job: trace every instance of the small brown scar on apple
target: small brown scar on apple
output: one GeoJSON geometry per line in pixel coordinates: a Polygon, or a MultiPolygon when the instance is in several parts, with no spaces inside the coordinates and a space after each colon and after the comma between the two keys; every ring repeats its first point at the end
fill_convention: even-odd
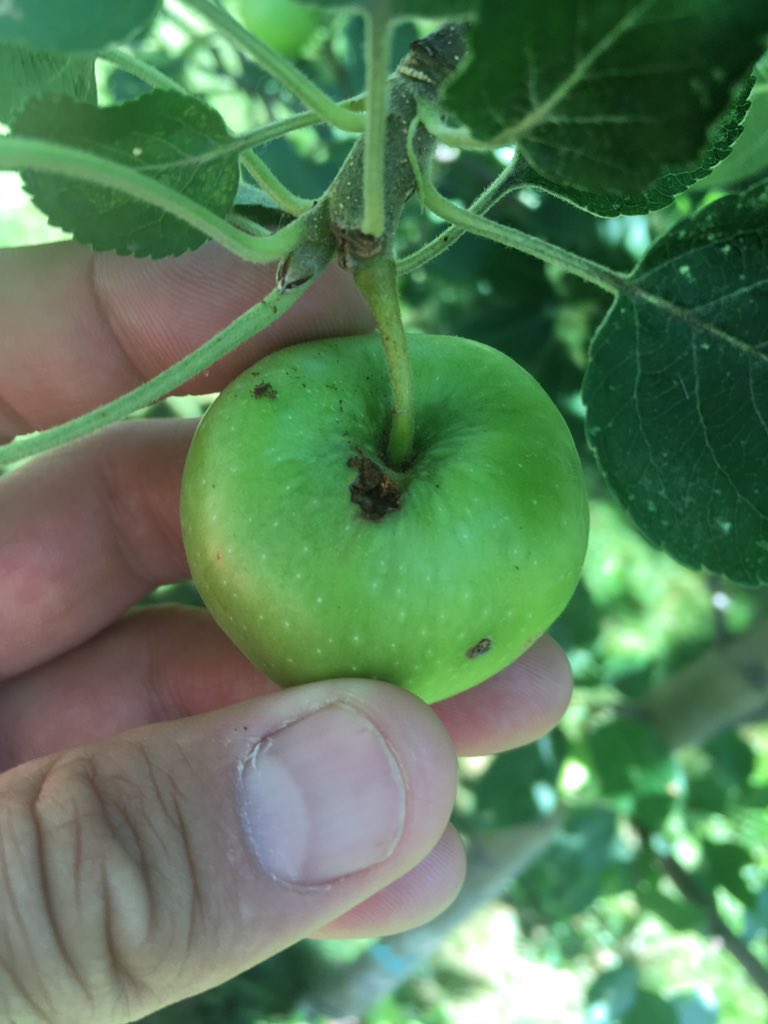
{"type": "Polygon", "coordinates": [[[471,659],[478,657],[488,652],[492,646],[492,641],[490,637],[484,637],[474,645],[467,650],[467,657],[471,659]]]}
{"type": "Polygon", "coordinates": [[[277,397],[277,392],[271,384],[267,382],[261,382],[253,387],[252,392],[253,397],[257,399],[263,398],[274,399],[277,397]]]}
{"type": "Polygon", "coordinates": [[[347,465],[358,470],[358,475],[350,486],[351,500],[360,507],[363,518],[375,522],[399,508],[402,502],[402,493],[397,483],[378,465],[368,457],[361,453],[348,459],[347,465]]]}

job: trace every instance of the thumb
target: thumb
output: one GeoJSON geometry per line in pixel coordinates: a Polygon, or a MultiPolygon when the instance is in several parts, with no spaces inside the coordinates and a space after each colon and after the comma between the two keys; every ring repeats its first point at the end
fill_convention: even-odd
{"type": "Polygon", "coordinates": [[[28,763],[0,775],[0,1019],[25,1024],[122,1024],[217,984],[317,930],[410,870],[434,847],[445,829],[455,794],[455,750],[435,715],[416,698],[385,683],[342,679],[284,691],[197,717],[143,727],[98,744],[28,763]]]}

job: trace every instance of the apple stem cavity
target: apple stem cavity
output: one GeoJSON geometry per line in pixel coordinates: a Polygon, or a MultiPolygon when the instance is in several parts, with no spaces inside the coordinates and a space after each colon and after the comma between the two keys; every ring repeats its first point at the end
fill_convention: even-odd
{"type": "Polygon", "coordinates": [[[406,332],[403,325],[397,286],[396,262],[390,257],[380,257],[360,264],[355,272],[355,279],[360,290],[367,300],[374,314],[385,355],[392,399],[391,420],[385,453],[387,465],[395,470],[406,468],[413,455],[415,427],[413,376],[406,332]]]}
{"type": "Polygon", "coordinates": [[[386,515],[399,509],[402,503],[402,485],[386,471],[371,458],[360,452],[348,460],[348,466],[358,469],[358,475],[350,486],[351,500],[360,507],[362,517],[376,523],[386,515]]]}

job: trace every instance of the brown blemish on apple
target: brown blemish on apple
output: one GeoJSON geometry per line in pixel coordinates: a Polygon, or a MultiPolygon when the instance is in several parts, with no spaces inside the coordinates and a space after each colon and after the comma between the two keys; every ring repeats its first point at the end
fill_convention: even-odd
{"type": "Polygon", "coordinates": [[[277,392],[271,384],[267,382],[261,382],[253,387],[252,392],[253,397],[257,399],[263,398],[274,399],[277,397],[277,392]]]}
{"type": "Polygon", "coordinates": [[[467,650],[467,657],[471,659],[478,657],[488,652],[492,646],[492,641],[490,637],[484,637],[474,645],[467,650]]]}
{"type": "Polygon", "coordinates": [[[349,458],[347,465],[358,470],[358,475],[350,486],[351,500],[359,506],[363,518],[372,521],[377,521],[400,507],[402,502],[402,493],[397,483],[375,462],[364,454],[360,453],[349,458]]]}

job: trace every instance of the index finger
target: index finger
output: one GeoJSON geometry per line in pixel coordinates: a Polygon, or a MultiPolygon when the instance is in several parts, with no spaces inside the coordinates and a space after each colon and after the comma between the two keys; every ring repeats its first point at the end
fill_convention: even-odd
{"type": "MultiPolygon", "coordinates": [[[[90,251],[73,242],[28,248],[0,250],[0,440],[67,420],[126,392],[194,350],[268,293],[274,286],[275,267],[246,263],[212,243],[179,257],[160,260],[137,259],[90,251]]],[[[284,316],[245,345],[184,386],[184,394],[217,391],[238,372],[274,348],[309,339],[366,332],[373,326],[370,312],[348,273],[333,265],[284,316]]]]}

